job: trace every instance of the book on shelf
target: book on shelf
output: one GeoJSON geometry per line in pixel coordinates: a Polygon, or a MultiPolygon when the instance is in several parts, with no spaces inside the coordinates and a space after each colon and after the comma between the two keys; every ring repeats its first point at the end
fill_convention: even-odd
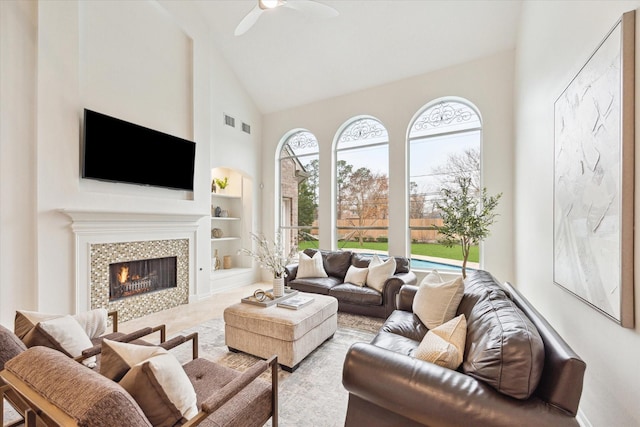
{"type": "Polygon", "coordinates": [[[297,295],[286,299],[286,300],[276,303],[280,307],[291,309],[298,309],[303,307],[313,302],[314,298],[310,296],[301,295],[297,295]]]}

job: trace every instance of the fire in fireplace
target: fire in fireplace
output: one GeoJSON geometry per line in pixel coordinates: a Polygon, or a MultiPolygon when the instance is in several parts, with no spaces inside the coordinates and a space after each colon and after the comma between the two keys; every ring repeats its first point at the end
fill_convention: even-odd
{"type": "Polygon", "coordinates": [[[169,257],[113,263],[109,265],[109,301],[112,301],[136,295],[177,287],[177,257],[169,257]]]}

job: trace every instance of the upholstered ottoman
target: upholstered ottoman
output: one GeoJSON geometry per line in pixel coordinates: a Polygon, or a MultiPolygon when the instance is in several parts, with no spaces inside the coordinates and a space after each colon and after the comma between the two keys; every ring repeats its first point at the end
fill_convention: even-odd
{"type": "Polygon", "coordinates": [[[285,370],[293,372],[304,358],[327,339],[332,337],[337,328],[337,315],[338,303],[336,298],[327,295],[305,294],[315,298],[312,303],[296,310],[276,306],[262,307],[245,303],[238,303],[228,307],[224,310],[225,332],[225,343],[231,351],[240,351],[263,358],[267,358],[274,354],[278,355],[278,361],[285,370]]]}

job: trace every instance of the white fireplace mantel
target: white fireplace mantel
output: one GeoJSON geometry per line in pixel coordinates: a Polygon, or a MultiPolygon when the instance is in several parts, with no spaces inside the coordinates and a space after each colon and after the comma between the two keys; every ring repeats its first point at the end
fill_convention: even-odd
{"type": "Polygon", "coordinates": [[[65,214],[71,218],[73,231],[77,233],[88,232],[98,232],[105,229],[109,232],[116,232],[120,230],[126,231],[132,228],[136,230],[175,227],[183,229],[186,227],[196,229],[200,220],[209,215],[199,214],[169,213],[104,211],[61,209],[60,212],[65,214]]]}
{"type": "Polygon", "coordinates": [[[92,244],[186,238],[189,242],[189,296],[194,294],[194,286],[197,240],[198,221],[210,215],[203,214],[105,211],[65,209],[58,210],[72,220],[70,227],[75,237],[75,264],[76,312],[87,311],[90,307],[89,287],[90,283],[90,248],[92,244]]]}

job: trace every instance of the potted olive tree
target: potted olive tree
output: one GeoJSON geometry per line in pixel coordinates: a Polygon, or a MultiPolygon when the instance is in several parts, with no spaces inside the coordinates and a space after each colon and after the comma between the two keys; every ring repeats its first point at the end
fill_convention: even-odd
{"type": "Polygon", "coordinates": [[[495,221],[497,214],[494,212],[503,193],[492,196],[488,196],[486,188],[482,189],[481,194],[475,194],[471,186],[471,178],[459,176],[454,180],[457,187],[449,188],[445,187],[441,191],[442,199],[436,202],[435,206],[440,212],[443,222],[442,226],[434,226],[441,236],[440,242],[449,248],[457,244],[461,246],[463,258],[462,273],[464,279],[466,276],[466,267],[471,246],[478,244],[490,235],[489,228],[495,221]]]}

